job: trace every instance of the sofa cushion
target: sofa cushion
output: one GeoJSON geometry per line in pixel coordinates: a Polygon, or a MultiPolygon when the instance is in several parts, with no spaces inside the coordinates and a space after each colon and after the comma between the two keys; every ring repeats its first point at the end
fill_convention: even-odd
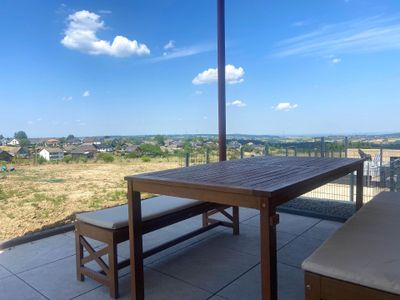
{"type": "Polygon", "coordinates": [[[366,204],[326,241],[308,258],[301,264],[304,270],[325,276],[400,295],[400,193],[382,192],[366,204]]]}
{"type": "MultiPolygon", "coordinates": [[[[164,196],[158,196],[142,201],[142,220],[144,221],[165,215],[203,203],[200,201],[183,198],[164,196]]],[[[112,229],[116,229],[128,226],[128,205],[122,205],[116,207],[108,208],[96,211],[77,214],[76,219],[80,221],[104,228],[112,229]]]]}

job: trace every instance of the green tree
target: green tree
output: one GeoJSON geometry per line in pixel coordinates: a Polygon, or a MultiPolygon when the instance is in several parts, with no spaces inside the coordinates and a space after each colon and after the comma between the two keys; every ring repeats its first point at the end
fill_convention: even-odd
{"type": "Polygon", "coordinates": [[[150,157],[161,156],[163,155],[163,152],[161,151],[160,146],[156,145],[148,144],[143,144],[141,145],[140,146],[140,150],[143,155],[150,156],[150,157]]]}
{"type": "Polygon", "coordinates": [[[14,138],[18,140],[28,139],[28,138],[27,134],[23,131],[19,131],[14,134],[14,138]]]}
{"type": "Polygon", "coordinates": [[[66,141],[71,141],[75,139],[75,136],[73,134],[70,134],[66,137],[66,141]]]}
{"type": "Polygon", "coordinates": [[[163,146],[165,145],[165,137],[161,135],[156,135],[154,138],[154,139],[157,143],[158,145],[163,146]]]}

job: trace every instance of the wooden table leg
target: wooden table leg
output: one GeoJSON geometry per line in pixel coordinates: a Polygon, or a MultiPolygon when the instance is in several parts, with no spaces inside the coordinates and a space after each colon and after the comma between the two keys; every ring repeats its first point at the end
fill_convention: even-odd
{"type": "Polygon", "coordinates": [[[267,199],[263,199],[261,202],[260,213],[260,228],[261,250],[261,277],[262,285],[261,289],[262,295],[262,300],[276,300],[278,291],[277,280],[277,257],[276,248],[277,250],[276,241],[276,225],[278,221],[278,217],[276,214],[275,210],[268,207],[267,199]]]}
{"type": "Polygon", "coordinates": [[[144,280],[143,257],[142,225],[141,210],[141,197],[140,192],[134,191],[132,183],[128,182],[128,199],[129,221],[129,232],[130,254],[131,283],[131,300],[144,300],[144,280]]]}
{"type": "Polygon", "coordinates": [[[363,162],[358,169],[357,167],[356,191],[356,210],[359,210],[363,205],[363,183],[364,167],[363,162]]]}

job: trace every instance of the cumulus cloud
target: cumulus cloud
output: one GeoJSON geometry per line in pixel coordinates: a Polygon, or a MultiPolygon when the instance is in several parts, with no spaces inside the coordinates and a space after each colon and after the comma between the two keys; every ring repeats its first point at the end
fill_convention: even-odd
{"type": "Polygon", "coordinates": [[[231,102],[227,102],[227,106],[243,107],[247,106],[246,105],[243,101],[239,100],[235,100],[231,102]]]}
{"type": "Polygon", "coordinates": [[[67,19],[68,23],[67,27],[65,31],[65,35],[61,42],[64,46],[70,49],[76,50],[93,55],[98,55],[103,54],[118,57],[127,57],[133,55],[146,55],[150,54],[149,48],[144,44],[139,44],[136,40],[132,40],[120,35],[115,36],[112,42],[106,40],[102,40],[97,37],[97,31],[105,29],[104,21],[102,21],[100,16],[92,12],[82,10],[69,15],[67,19]]]}
{"type": "Polygon", "coordinates": [[[339,58],[334,58],[330,61],[334,64],[337,64],[341,62],[341,59],[339,58]]]}
{"type": "Polygon", "coordinates": [[[82,96],[85,97],[89,97],[90,96],[90,92],[91,91],[87,90],[83,92],[82,96]]]}
{"type": "MultiPolygon", "coordinates": [[[[198,74],[192,81],[193,84],[197,85],[208,84],[217,82],[218,76],[218,69],[216,68],[210,68],[198,74]]],[[[229,84],[236,84],[241,83],[244,81],[244,77],[243,79],[245,73],[243,68],[239,67],[237,68],[233,65],[228,64],[227,66],[226,64],[226,82],[229,84]]]]}
{"type": "Polygon", "coordinates": [[[298,104],[292,104],[289,102],[282,102],[280,103],[279,103],[275,106],[273,108],[278,111],[287,111],[292,110],[298,107],[298,104]]]}

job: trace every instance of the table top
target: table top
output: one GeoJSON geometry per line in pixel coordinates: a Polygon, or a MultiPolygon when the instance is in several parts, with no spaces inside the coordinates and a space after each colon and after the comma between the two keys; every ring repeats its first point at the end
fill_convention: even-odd
{"type": "Polygon", "coordinates": [[[173,189],[196,189],[203,192],[208,191],[221,192],[251,196],[274,198],[293,198],[354,171],[363,165],[363,159],[338,158],[304,157],[280,157],[264,156],[194,166],[129,176],[124,179],[133,183],[134,188],[138,191],[160,193],[158,187],[163,186],[168,186],[169,194],[179,196],[191,196],[184,193],[180,195],[180,191],[174,194],[173,189]]]}

